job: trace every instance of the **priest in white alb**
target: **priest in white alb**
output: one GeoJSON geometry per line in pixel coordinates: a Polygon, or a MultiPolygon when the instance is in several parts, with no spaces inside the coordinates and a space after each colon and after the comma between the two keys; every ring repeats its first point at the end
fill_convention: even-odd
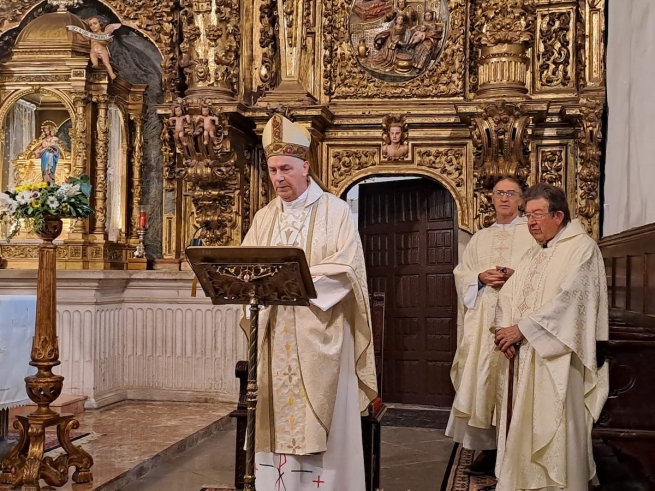
{"type": "Polygon", "coordinates": [[[377,391],[365,267],[361,243],[347,203],[322,189],[310,176],[308,157],[311,141],[308,131],[278,114],[266,124],[262,137],[269,175],[277,197],[257,213],[243,244],[250,246],[290,246],[302,248],[305,252],[318,295],[308,307],[270,307],[260,313],[255,471],[257,491],[275,491],[280,490],[365,491],[364,464],[360,415],[377,395],[377,391]]]}
{"type": "Polygon", "coordinates": [[[494,317],[499,290],[512,274],[521,257],[535,242],[528,231],[525,218],[519,216],[519,207],[522,202],[522,189],[518,180],[511,178],[501,178],[492,189],[492,203],[496,212],[496,222],[491,226],[476,232],[464,251],[462,260],[454,270],[458,299],[458,345],[451,371],[451,377],[456,393],[446,433],[466,448],[480,452],[467,471],[475,475],[493,474],[496,458],[496,431],[493,420],[496,397],[496,378],[499,353],[494,343],[494,337],[490,330],[494,317]]]}
{"type": "Polygon", "coordinates": [[[495,342],[505,356],[499,366],[498,430],[497,491],[539,490],[552,491],[587,491],[589,483],[596,475],[591,438],[592,425],[598,418],[608,394],[607,364],[598,369],[596,359],[596,341],[608,339],[607,287],[603,259],[596,243],[588,236],[578,220],[571,221],[565,193],[560,189],[547,184],[537,184],[526,191],[525,198],[529,231],[538,243],[525,254],[512,277],[500,292],[495,323],[497,330],[495,342]],[[509,400],[508,375],[509,363],[515,363],[512,401],[509,400]],[[506,435],[509,401],[513,415],[506,435]]]}

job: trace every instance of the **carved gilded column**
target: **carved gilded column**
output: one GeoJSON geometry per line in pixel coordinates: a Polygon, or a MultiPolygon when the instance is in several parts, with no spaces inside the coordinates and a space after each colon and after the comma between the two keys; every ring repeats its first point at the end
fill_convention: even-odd
{"type": "Polygon", "coordinates": [[[527,53],[534,41],[534,25],[536,6],[535,0],[476,0],[473,12],[473,42],[479,53],[477,70],[478,74],[478,89],[475,97],[511,97],[522,96],[528,92],[527,79],[530,64],[527,53]]]}
{"type": "Polygon", "coordinates": [[[130,118],[133,122],[133,126],[132,159],[132,201],[131,205],[132,209],[130,224],[129,237],[135,239],[139,238],[137,232],[138,228],[140,208],[142,201],[142,195],[143,179],[142,175],[143,169],[143,115],[139,114],[130,114],[130,118]]]}
{"type": "Polygon", "coordinates": [[[181,23],[184,40],[180,45],[181,57],[179,64],[183,69],[188,85],[187,96],[198,96],[233,100],[239,90],[240,72],[240,60],[239,56],[241,40],[240,23],[240,0],[190,0],[180,14],[181,23]]]}
{"type": "MultiPolygon", "coordinates": [[[[88,140],[86,114],[88,99],[86,94],[82,93],[73,94],[73,103],[75,111],[73,126],[73,136],[72,141],[73,153],[71,174],[74,176],[79,176],[88,172],[87,165],[87,138],[88,140]]],[[[77,234],[78,238],[80,238],[79,234],[83,234],[87,232],[88,219],[77,219],[73,227],[73,234],[77,234]]]]}
{"type": "Polygon", "coordinates": [[[259,7],[259,28],[255,30],[255,38],[260,48],[259,53],[259,60],[255,60],[257,87],[258,93],[264,93],[271,90],[276,86],[279,75],[275,60],[278,47],[276,35],[277,21],[277,0],[261,0],[259,7]]]}
{"type": "Polygon", "coordinates": [[[72,175],[78,176],[86,172],[87,133],[86,110],[86,106],[88,100],[86,94],[74,94],[73,101],[75,112],[73,127],[73,145],[74,151],[72,167],[72,175]]]}
{"type": "Polygon", "coordinates": [[[577,197],[578,206],[577,211],[578,217],[589,235],[596,239],[599,239],[600,183],[600,167],[602,135],[602,117],[605,104],[601,101],[592,99],[581,99],[580,104],[581,119],[578,144],[577,197]]]}
{"type": "Polygon", "coordinates": [[[107,200],[107,177],[109,132],[108,117],[108,97],[105,93],[94,97],[94,101],[97,105],[97,130],[95,146],[96,153],[95,172],[94,204],[95,216],[95,224],[93,233],[106,238],[107,200]]]}
{"type": "Polygon", "coordinates": [[[316,102],[313,76],[316,70],[314,60],[316,2],[309,0],[262,0],[260,7],[260,45],[263,49],[259,72],[262,88],[269,88],[274,81],[273,58],[276,48],[279,53],[279,73],[277,73],[277,86],[265,94],[261,101],[276,104],[292,103],[310,104],[316,102]]]}

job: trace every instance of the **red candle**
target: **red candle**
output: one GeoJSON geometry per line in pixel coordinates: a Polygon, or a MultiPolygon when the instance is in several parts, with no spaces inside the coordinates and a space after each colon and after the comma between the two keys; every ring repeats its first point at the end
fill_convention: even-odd
{"type": "Polygon", "coordinates": [[[139,228],[143,229],[147,228],[147,212],[145,211],[140,211],[139,218],[139,228]]]}

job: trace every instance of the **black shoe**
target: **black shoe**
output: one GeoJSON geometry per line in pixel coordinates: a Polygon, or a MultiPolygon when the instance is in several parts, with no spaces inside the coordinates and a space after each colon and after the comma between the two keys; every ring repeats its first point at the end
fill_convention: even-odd
{"type": "Polygon", "coordinates": [[[485,450],[480,453],[465,472],[470,475],[477,476],[488,476],[495,477],[495,472],[496,457],[497,453],[496,450],[485,450]]]}

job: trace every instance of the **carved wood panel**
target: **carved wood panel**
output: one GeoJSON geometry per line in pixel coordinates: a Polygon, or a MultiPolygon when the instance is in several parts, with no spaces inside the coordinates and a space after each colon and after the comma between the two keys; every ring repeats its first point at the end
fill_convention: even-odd
{"type": "Polygon", "coordinates": [[[360,231],[364,248],[370,290],[386,293],[386,325],[384,351],[383,401],[448,406],[453,396],[449,375],[456,339],[455,315],[456,311],[455,293],[452,272],[457,255],[457,244],[455,230],[455,208],[452,197],[444,188],[426,179],[385,183],[363,184],[360,188],[360,231]]]}

